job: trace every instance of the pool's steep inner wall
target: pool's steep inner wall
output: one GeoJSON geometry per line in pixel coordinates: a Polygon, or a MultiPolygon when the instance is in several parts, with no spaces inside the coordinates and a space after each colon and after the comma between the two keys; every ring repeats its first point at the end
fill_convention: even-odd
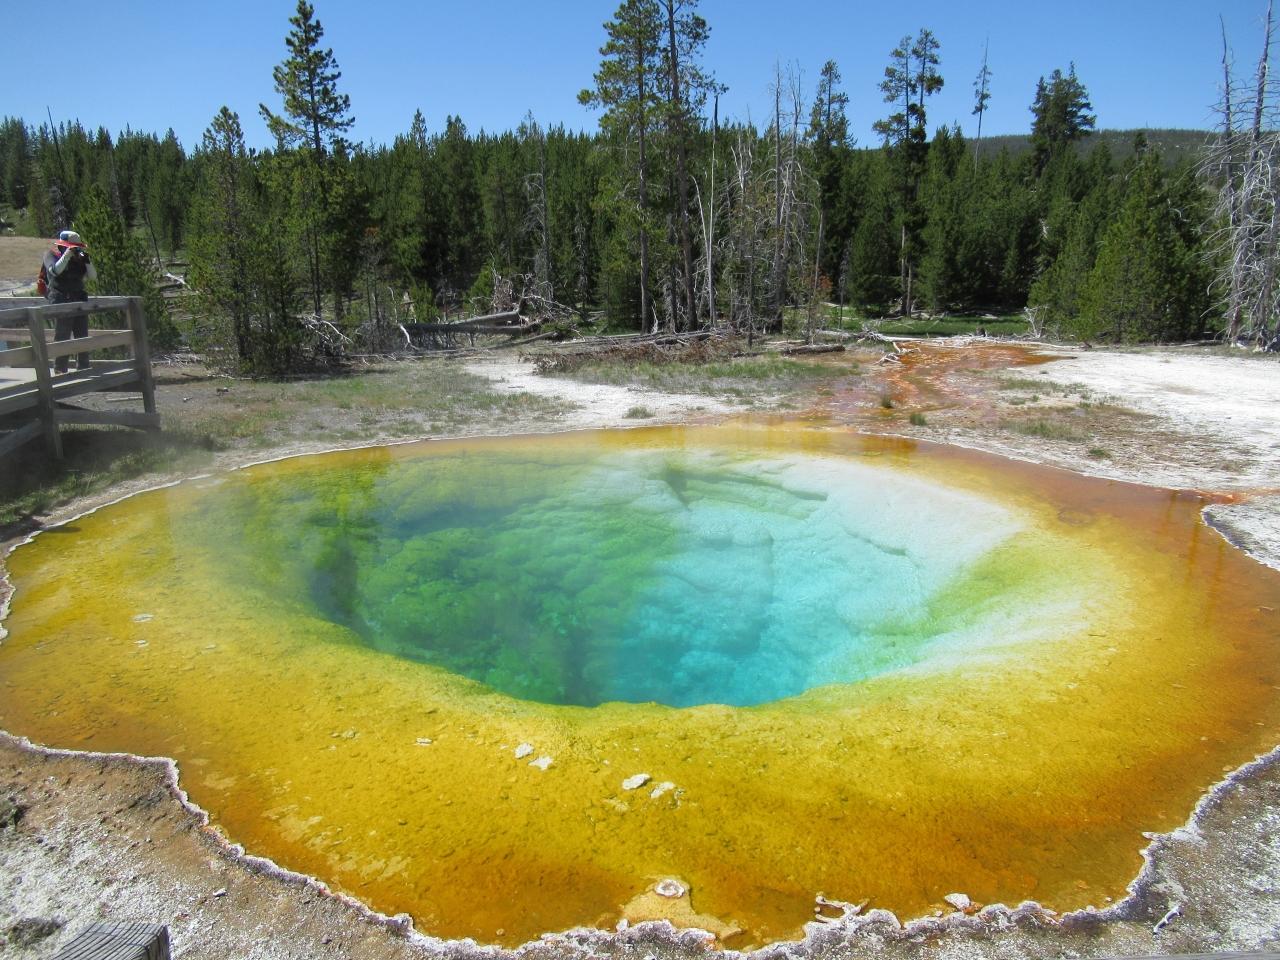
{"type": "Polygon", "coordinates": [[[1139,867],[1144,832],[1176,827],[1209,783],[1277,741],[1276,624],[1263,608],[1280,606],[1280,577],[1234,550],[1199,522],[1200,498],[1084,478],[968,452],[792,427],[657,430],[428,444],[287,460],[142,495],[39,536],[8,559],[16,593],[0,658],[0,727],[53,746],[175,756],[187,791],[235,841],[439,934],[513,943],[579,924],[612,924],[658,878],[686,883],[696,912],[742,932],[735,945],[791,936],[811,915],[815,893],[918,916],[958,890],[981,902],[1038,900],[1063,910],[1120,897],[1139,867]]]}

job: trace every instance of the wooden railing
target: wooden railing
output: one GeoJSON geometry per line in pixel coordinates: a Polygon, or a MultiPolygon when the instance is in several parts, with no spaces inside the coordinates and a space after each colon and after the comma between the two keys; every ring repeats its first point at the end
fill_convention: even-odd
{"type": "Polygon", "coordinates": [[[0,421],[17,421],[7,433],[0,433],[0,457],[44,434],[51,453],[60,459],[63,455],[60,425],[102,424],[158,431],[161,422],[155,406],[154,382],[148,347],[142,300],[136,297],[98,297],[82,303],[51,304],[41,298],[16,298],[0,300],[0,341],[10,346],[0,352],[0,368],[35,370],[33,379],[0,380],[0,421]],[[46,322],[104,313],[124,313],[128,329],[90,329],[88,337],[55,342],[46,322]],[[103,391],[140,392],[144,412],[90,410],[67,403],[70,398],[103,391]],[[57,358],[97,352],[115,347],[129,347],[128,360],[90,360],[88,369],[77,369],[59,374],[49,368],[57,358]]]}

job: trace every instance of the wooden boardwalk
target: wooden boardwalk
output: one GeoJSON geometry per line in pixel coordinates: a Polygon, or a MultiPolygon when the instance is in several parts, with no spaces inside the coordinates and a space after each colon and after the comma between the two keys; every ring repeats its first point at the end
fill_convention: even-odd
{"type": "Polygon", "coordinates": [[[53,456],[63,457],[60,426],[95,424],[159,430],[161,421],[156,411],[154,385],[141,297],[100,297],[81,303],[51,304],[41,298],[7,298],[0,301],[0,342],[8,347],[0,351],[0,432],[0,457],[43,435],[53,456]],[[122,312],[128,320],[127,329],[90,329],[88,337],[54,342],[51,326],[58,318],[122,312]],[[89,410],[70,403],[71,398],[102,391],[136,392],[142,396],[143,412],[89,410]],[[116,360],[90,359],[89,368],[58,374],[50,370],[55,359],[127,346],[129,358],[116,360]]]}

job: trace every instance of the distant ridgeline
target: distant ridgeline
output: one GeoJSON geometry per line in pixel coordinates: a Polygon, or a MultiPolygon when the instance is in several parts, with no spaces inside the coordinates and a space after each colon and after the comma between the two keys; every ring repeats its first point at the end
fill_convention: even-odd
{"type": "MultiPolygon", "coordinates": [[[[274,73],[284,112],[264,110],[276,146],[249,150],[238,115],[224,106],[191,153],[173,136],[62,125],[31,127],[15,117],[0,122],[0,217],[33,236],[76,224],[93,246],[143,268],[106,275],[135,277],[157,256],[188,259],[192,318],[181,331],[190,344],[247,371],[283,372],[314,355],[315,316],[356,339],[397,322],[510,309],[512,293],[536,295],[559,323],[618,329],[688,329],[726,321],[743,330],[791,330],[818,322],[810,305],[840,301],[864,319],[897,313],[1023,312],[1054,335],[1116,341],[1197,339],[1222,328],[1207,245],[1215,195],[1195,162],[1210,133],[1188,130],[1098,131],[1084,84],[1073,71],[1054,70],[1033,92],[1031,135],[970,139],[946,125],[929,134],[927,98],[942,87],[938,40],[927,30],[893,53],[876,98],[886,115],[861,145],[854,142],[837,64],[824,65],[810,101],[783,95],[765,126],[711,116],[718,86],[700,64],[708,27],[701,19],[659,24],[661,4],[624,4],[607,27],[610,37],[646,35],[654,60],[634,64],[625,43],[607,42],[600,70],[578,99],[600,122],[592,133],[540,126],[531,115],[513,131],[474,133],[455,115],[431,131],[420,111],[392,144],[350,143],[351,108],[312,6],[300,1],[289,40],[290,56],[274,73]],[[676,92],[663,88],[674,56],[684,78],[676,92]]],[[[404,341],[384,333],[362,345],[375,352],[404,341]]],[[[978,129],[987,98],[985,63],[978,87],[978,129]]],[[[783,74],[777,89],[799,91],[799,79],[783,74]]]]}
{"type": "MultiPolygon", "coordinates": [[[[1169,129],[1141,128],[1125,130],[1104,129],[1078,140],[1075,145],[1078,152],[1086,156],[1104,142],[1116,160],[1127,159],[1133,155],[1136,137],[1140,134],[1145,136],[1150,148],[1160,151],[1167,166],[1172,166],[1183,160],[1195,161],[1207,143],[1217,142],[1218,135],[1212,131],[1189,129],[1169,129]]],[[[1034,147],[1030,135],[1013,134],[1009,135],[984,136],[980,146],[982,157],[992,157],[1005,148],[1014,156],[1033,151],[1034,147]]]]}

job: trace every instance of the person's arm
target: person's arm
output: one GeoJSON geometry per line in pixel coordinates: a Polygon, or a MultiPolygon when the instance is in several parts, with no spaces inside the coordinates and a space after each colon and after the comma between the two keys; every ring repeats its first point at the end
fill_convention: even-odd
{"type": "MultiPolygon", "coordinates": [[[[61,276],[75,258],[79,247],[68,247],[59,258],[54,267],[54,276],[61,276]]],[[[84,256],[88,257],[87,252],[84,256]]]]}
{"type": "Polygon", "coordinates": [[[51,273],[57,276],[61,276],[73,258],[73,254],[74,248],[68,247],[50,269],[51,273]]]}

